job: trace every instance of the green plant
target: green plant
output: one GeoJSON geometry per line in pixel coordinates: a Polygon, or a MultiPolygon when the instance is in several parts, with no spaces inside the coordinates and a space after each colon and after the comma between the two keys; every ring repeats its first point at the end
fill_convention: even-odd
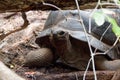
{"type": "Polygon", "coordinates": [[[119,26],[114,18],[112,18],[104,13],[104,11],[102,12],[95,12],[93,15],[93,17],[97,25],[100,26],[104,24],[105,20],[107,20],[111,25],[112,23],[112,30],[114,34],[118,37],[120,37],[120,26],[119,26]]]}

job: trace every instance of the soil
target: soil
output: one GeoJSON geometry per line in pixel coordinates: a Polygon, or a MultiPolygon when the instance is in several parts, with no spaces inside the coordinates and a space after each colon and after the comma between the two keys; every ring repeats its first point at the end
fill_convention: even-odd
{"type": "MultiPolygon", "coordinates": [[[[85,72],[78,71],[78,70],[65,65],[61,63],[55,63],[47,67],[24,67],[23,64],[25,57],[30,51],[41,48],[34,42],[37,35],[43,28],[48,15],[50,11],[28,11],[27,13],[26,11],[27,18],[29,22],[29,24],[26,28],[19,31],[17,31],[8,35],[3,39],[1,39],[0,44],[0,60],[4,62],[9,68],[13,70],[19,75],[25,78],[27,79],[25,80],[78,80],[78,78],[82,80],[83,74],[85,72]],[[78,77],[76,76],[78,75],[78,77]]],[[[23,26],[24,21],[21,16],[21,13],[19,12],[15,13],[1,13],[0,16],[0,36],[5,35],[17,29],[21,28],[22,24],[23,26]]],[[[98,80],[110,80],[112,77],[114,73],[114,71],[99,71],[98,70],[97,75],[100,76],[98,80]]],[[[88,72],[88,75],[87,80],[92,80],[94,79],[93,74],[92,72],[88,72]]]]}

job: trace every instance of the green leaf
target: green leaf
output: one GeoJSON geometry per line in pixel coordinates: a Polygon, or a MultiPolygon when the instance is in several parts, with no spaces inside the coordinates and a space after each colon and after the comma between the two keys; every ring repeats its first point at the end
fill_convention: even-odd
{"type": "Polygon", "coordinates": [[[105,17],[103,13],[99,12],[95,12],[93,15],[93,17],[95,21],[95,23],[99,26],[103,25],[105,21],[105,17]]]}
{"type": "Polygon", "coordinates": [[[110,17],[106,16],[108,21],[112,24],[112,30],[117,37],[120,37],[120,28],[115,19],[114,19],[110,17]]]}
{"type": "MultiPolygon", "coordinates": [[[[108,21],[109,22],[112,24],[112,30],[114,34],[118,37],[120,37],[120,28],[115,19],[108,16],[104,14],[104,10],[102,14],[102,12],[96,12],[93,14],[93,18],[94,18],[97,25],[100,26],[104,24],[106,17],[108,21]]],[[[120,2],[119,0],[118,1],[120,2]]]]}

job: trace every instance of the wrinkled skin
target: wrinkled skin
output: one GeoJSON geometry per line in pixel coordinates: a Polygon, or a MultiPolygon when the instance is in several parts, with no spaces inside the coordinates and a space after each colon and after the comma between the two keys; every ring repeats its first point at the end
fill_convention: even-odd
{"type": "MultiPolygon", "coordinates": [[[[89,59],[90,59],[90,53],[87,41],[83,28],[80,22],[72,19],[78,19],[78,13],[75,9],[75,11],[71,11],[67,10],[69,11],[62,11],[64,12],[57,11],[53,11],[49,16],[47,21],[46,22],[44,30],[39,34],[35,42],[41,47],[45,47],[50,48],[53,52],[53,54],[59,56],[63,63],[64,63],[72,67],[76,68],[80,70],[85,70],[89,59]],[[65,16],[68,18],[74,18],[65,20],[67,19],[63,16],[65,16]]],[[[98,49],[97,52],[104,52],[109,49],[116,39],[116,36],[112,33],[111,26],[108,30],[103,38],[103,42],[99,41],[98,38],[100,38],[108,26],[109,25],[111,25],[107,22],[105,22],[102,26],[98,27],[97,26],[94,21],[93,18],[91,22],[92,26],[92,33],[90,34],[88,34],[90,42],[91,42],[93,52],[96,47],[98,49]]],[[[119,48],[119,44],[111,50],[105,55],[101,55],[95,56],[95,61],[96,67],[97,69],[108,70],[115,70],[120,68],[120,61],[114,59],[118,59],[120,58],[118,48],[119,48]],[[111,63],[116,63],[113,65],[111,65],[111,63]]],[[[89,12],[81,11],[81,16],[85,25],[85,27],[88,33],[88,25],[89,23],[88,19],[90,14],[89,12]]],[[[120,11],[114,10],[112,11],[115,11],[117,15],[119,12],[120,11]]],[[[90,69],[92,69],[91,65],[90,64],[90,69]]],[[[118,20],[119,22],[119,19],[118,20]]]]}

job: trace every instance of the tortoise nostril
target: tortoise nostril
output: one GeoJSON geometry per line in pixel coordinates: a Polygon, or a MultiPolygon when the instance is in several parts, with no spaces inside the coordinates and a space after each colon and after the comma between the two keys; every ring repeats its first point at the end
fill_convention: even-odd
{"type": "Polygon", "coordinates": [[[62,35],[61,36],[65,34],[65,32],[64,31],[60,31],[59,30],[58,35],[62,35]]]}

